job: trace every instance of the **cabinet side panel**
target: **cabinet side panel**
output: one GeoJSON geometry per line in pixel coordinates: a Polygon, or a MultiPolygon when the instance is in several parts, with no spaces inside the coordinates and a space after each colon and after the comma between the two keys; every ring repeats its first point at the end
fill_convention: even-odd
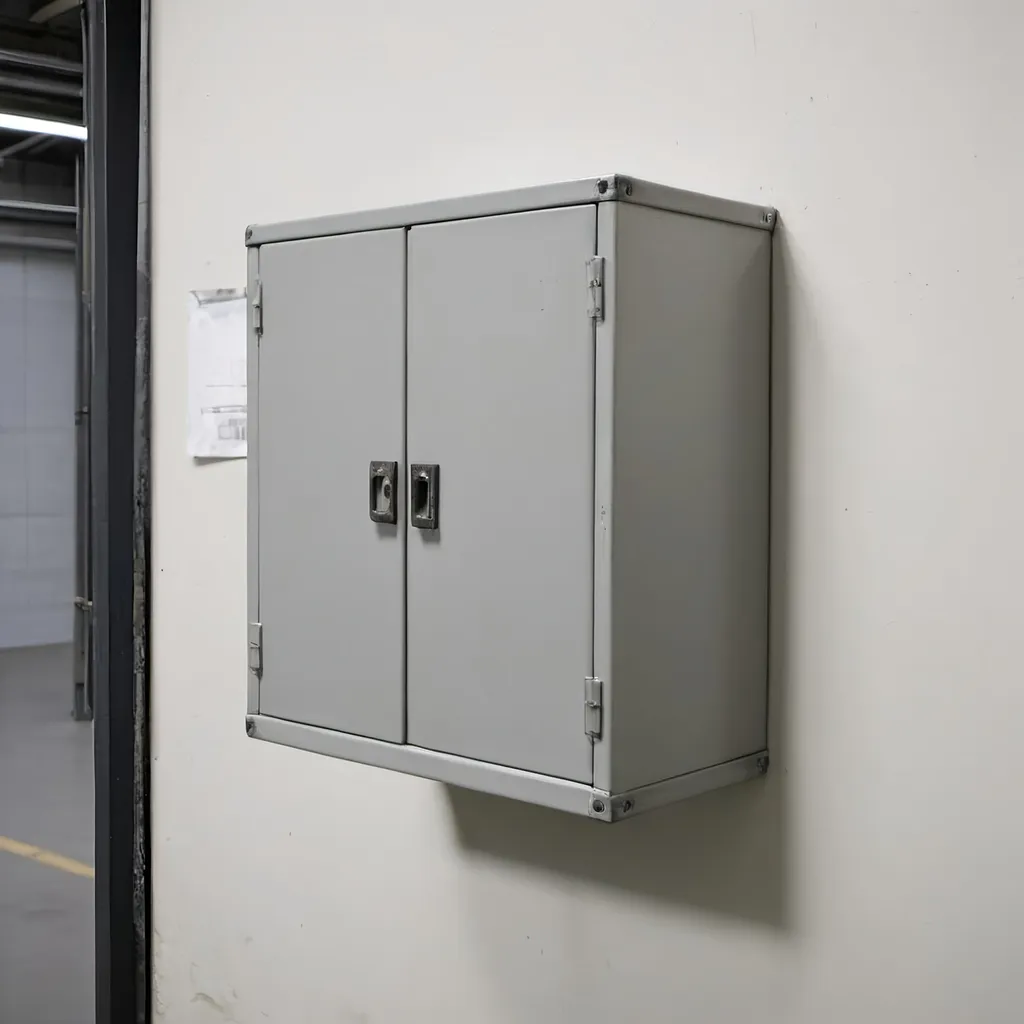
{"type": "Polygon", "coordinates": [[[769,492],[770,235],[761,231],[637,206],[616,204],[615,396],[612,574],[612,788],[618,792],[716,764],[764,748],[766,741],[768,516],[769,492]]]}
{"type": "MultiPolygon", "coordinates": [[[[258,338],[254,321],[253,304],[259,277],[259,247],[247,249],[247,457],[246,461],[247,479],[247,601],[248,623],[259,622],[259,445],[258,435],[259,389],[259,355],[258,338]]],[[[247,672],[247,714],[259,713],[259,677],[250,663],[247,672]]]]}

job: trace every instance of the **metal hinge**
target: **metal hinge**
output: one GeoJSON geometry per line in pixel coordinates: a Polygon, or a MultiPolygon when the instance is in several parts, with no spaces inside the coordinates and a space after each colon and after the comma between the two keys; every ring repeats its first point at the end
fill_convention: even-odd
{"type": "Polygon", "coordinates": [[[257,279],[252,300],[252,309],[253,323],[255,331],[258,336],[263,334],[263,288],[261,280],[257,279]]]}
{"type": "Polygon", "coordinates": [[[589,294],[588,316],[598,321],[604,320],[604,257],[596,256],[587,260],[587,275],[589,294]]]}
{"type": "Polygon", "coordinates": [[[603,709],[602,696],[602,680],[596,677],[585,677],[585,694],[584,698],[585,716],[584,720],[585,734],[594,738],[600,738],[602,730],[602,713],[603,709]]]}
{"type": "Polygon", "coordinates": [[[262,675],[262,624],[258,622],[249,622],[248,627],[248,667],[258,677],[262,675]]]}

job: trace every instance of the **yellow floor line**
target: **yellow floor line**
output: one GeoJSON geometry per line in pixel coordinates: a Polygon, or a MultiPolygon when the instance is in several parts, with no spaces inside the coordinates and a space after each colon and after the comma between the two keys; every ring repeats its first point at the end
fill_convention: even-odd
{"type": "Polygon", "coordinates": [[[84,863],[51,851],[6,837],[0,835],[0,851],[8,852],[65,872],[83,877],[94,878],[94,868],[84,863]]]}

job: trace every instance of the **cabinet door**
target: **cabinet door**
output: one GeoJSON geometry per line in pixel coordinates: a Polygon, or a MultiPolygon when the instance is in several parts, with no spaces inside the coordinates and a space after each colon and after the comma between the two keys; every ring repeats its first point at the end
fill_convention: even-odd
{"type": "Polygon", "coordinates": [[[410,744],[582,782],[592,780],[592,747],[584,732],[584,678],[592,673],[592,617],[594,325],[588,314],[586,262],[595,252],[596,210],[584,206],[414,227],[409,234],[408,396],[408,456],[413,471],[408,556],[407,660],[408,740],[410,744]],[[436,487],[436,530],[415,528],[418,520],[429,524],[431,486],[436,487]],[[416,465],[436,466],[436,481],[416,478],[416,465]]]}
{"type": "Polygon", "coordinates": [[[405,231],[400,229],[264,245],[259,252],[259,273],[263,288],[263,332],[259,346],[258,446],[259,472],[259,613],[263,628],[263,669],[259,713],[396,742],[404,740],[404,592],[405,520],[400,493],[391,493],[397,524],[371,519],[371,498],[378,513],[388,510],[383,477],[371,480],[370,462],[398,463],[398,483],[404,456],[404,405],[405,231]]]}

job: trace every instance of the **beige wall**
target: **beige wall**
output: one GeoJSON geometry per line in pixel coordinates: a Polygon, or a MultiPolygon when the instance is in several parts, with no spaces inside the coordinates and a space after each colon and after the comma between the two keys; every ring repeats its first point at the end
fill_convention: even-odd
{"type": "Polygon", "coordinates": [[[1016,2],[760,2],[752,7],[664,0],[387,3],[156,0],[154,16],[154,441],[153,842],[156,1011],[166,1021],[479,1024],[1015,1022],[1024,1015],[1020,965],[1024,902],[1022,583],[1024,576],[1024,138],[1022,134],[1024,7],[1016,2]],[[185,292],[244,282],[244,225],[612,171],[780,207],[783,223],[776,235],[772,773],[768,778],[613,828],[245,739],[245,463],[196,466],[185,456],[185,292]]]}

